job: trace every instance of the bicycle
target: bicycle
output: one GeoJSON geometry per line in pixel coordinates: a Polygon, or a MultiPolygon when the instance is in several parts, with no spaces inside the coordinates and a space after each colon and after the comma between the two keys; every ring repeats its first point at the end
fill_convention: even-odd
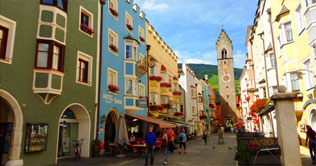
{"type": "Polygon", "coordinates": [[[81,140],[73,140],[74,143],[73,144],[75,155],[75,159],[78,160],[80,159],[81,148],[83,144],[84,140],[84,138],[79,139],[81,140]]]}

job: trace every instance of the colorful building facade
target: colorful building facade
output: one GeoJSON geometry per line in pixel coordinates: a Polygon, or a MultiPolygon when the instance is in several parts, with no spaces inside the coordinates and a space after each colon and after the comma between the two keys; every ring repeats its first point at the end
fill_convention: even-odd
{"type": "Polygon", "coordinates": [[[7,143],[5,153],[1,153],[1,164],[12,165],[52,165],[57,163],[57,159],[74,155],[73,140],[83,140],[81,157],[90,157],[90,144],[95,136],[96,91],[98,80],[96,76],[98,56],[98,8],[99,4],[97,1],[93,3],[85,1],[51,1],[37,0],[26,3],[20,3],[16,1],[1,1],[0,26],[1,40],[0,73],[1,77],[0,92],[0,113],[1,135],[4,135],[7,143]]]}
{"type": "Polygon", "coordinates": [[[139,70],[137,70],[140,63],[144,62],[146,56],[145,15],[140,9],[137,4],[133,4],[133,1],[129,0],[124,1],[114,0],[107,0],[102,7],[102,28],[101,26],[102,34],[101,66],[100,73],[100,94],[99,92],[100,104],[98,138],[105,143],[113,143],[115,139],[119,116],[122,112],[135,115],[146,116],[147,112],[145,108],[140,108],[138,104],[140,97],[146,97],[147,82],[146,75],[143,72],[141,76],[139,70]]]}

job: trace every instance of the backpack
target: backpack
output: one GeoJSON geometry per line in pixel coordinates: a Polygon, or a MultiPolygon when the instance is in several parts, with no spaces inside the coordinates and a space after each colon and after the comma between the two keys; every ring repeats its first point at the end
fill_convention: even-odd
{"type": "Polygon", "coordinates": [[[183,134],[181,134],[179,138],[179,140],[181,143],[184,139],[183,134]]]}

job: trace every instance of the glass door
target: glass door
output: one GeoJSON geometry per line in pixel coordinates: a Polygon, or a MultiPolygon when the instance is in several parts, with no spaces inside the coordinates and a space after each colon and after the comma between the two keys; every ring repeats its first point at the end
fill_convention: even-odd
{"type": "Polygon", "coordinates": [[[60,123],[59,139],[58,152],[58,157],[70,156],[74,156],[74,144],[77,139],[78,141],[78,123],[71,123],[64,122],[60,123]]]}

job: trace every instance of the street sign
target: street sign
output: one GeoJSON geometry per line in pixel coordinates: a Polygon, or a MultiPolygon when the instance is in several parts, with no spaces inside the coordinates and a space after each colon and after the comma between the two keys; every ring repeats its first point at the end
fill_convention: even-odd
{"type": "Polygon", "coordinates": [[[139,97],[138,103],[138,107],[143,108],[147,108],[148,107],[147,104],[147,97],[139,97]]]}

